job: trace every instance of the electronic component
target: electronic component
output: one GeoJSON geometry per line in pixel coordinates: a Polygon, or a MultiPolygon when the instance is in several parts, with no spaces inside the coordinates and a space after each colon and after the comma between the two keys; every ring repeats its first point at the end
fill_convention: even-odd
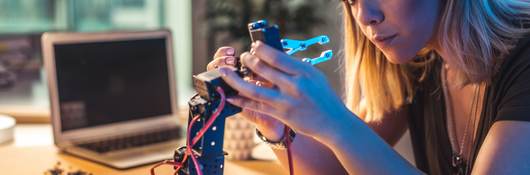
{"type": "MultiPolygon", "coordinates": [[[[71,170],[67,171],[63,168],[61,166],[61,162],[57,162],[54,166],[53,168],[49,169],[45,172],[44,171],[44,175],[92,175],[92,173],[87,172],[80,170],[74,170],[76,171],[71,170]]],[[[71,169],[71,168],[72,167],[68,168],[71,169]]]]}
{"type": "MultiPolygon", "coordinates": [[[[155,174],[154,169],[159,166],[166,164],[173,165],[177,174],[184,175],[200,175],[204,174],[213,175],[223,175],[224,157],[226,154],[222,149],[224,132],[225,118],[241,112],[241,108],[225,102],[226,97],[237,95],[237,91],[232,88],[224,82],[218,70],[216,69],[193,76],[193,83],[197,94],[191,98],[189,102],[188,134],[187,139],[186,146],[178,148],[175,152],[173,160],[167,160],[156,165],[151,170],[151,174],[155,174]]],[[[302,41],[287,39],[281,40],[279,29],[277,25],[270,25],[264,20],[259,21],[248,24],[249,33],[253,42],[259,40],[272,47],[281,51],[285,51],[290,55],[307,49],[307,47],[318,43],[322,45],[327,44],[330,39],[326,36],[319,36],[308,40],[302,41]]],[[[302,61],[313,65],[330,60],[333,55],[331,50],[326,50],[318,58],[304,58],[302,61]]],[[[240,60],[236,60],[236,67],[232,70],[242,77],[252,78],[253,74],[249,69],[242,65],[240,60]]]]}
{"type": "Polygon", "coordinates": [[[265,20],[262,20],[248,24],[248,28],[250,35],[252,41],[254,42],[259,40],[274,48],[279,50],[283,50],[284,48],[281,42],[280,34],[279,31],[279,27],[276,25],[269,26],[267,21],[265,20]]]}

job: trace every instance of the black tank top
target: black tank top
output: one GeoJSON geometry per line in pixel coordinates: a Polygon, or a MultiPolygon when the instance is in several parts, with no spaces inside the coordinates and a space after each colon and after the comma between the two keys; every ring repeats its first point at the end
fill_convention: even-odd
{"type": "MultiPolygon", "coordinates": [[[[417,167],[425,173],[433,175],[444,175],[453,174],[452,167],[452,152],[446,125],[446,112],[443,92],[441,85],[440,71],[442,66],[441,61],[438,59],[433,62],[433,67],[426,79],[418,83],[414,100],[408,107],[410,116],[409,121],[409,126],[415,159],[417,167]]],[[[484,101],[475,142],[472,144],[473,148],[471,158],[466,162],[469,166],[468,171],[464,174],[469,174],[474,163],[479,150],[490,128],[495,121],[506,120],[530,121],[530,77],[530,38],[520,39],[517,45],[503,61],[499,70],[492,78],[490,83],[486,86],[484,101]]]]}

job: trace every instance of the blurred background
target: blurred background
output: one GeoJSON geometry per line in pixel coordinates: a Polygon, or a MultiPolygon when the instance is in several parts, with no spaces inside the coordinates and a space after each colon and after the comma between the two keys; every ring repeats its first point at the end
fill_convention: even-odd
{"type": "MultiPolygon", "coordinates": [[[[49,115],[48,92],[43,69],[40,40],[43,32],[96,32],[168,29],[173,33],[173,44],[179,104],[182,108],[193,94],[192,75],[203,72],[216,49],[222,46],[234,46],[239,54],[247,50],[250,44],[247,28],[249,22],[266,18],[271,23],[279,25],[283,37],[301,40],[324,34],[330,37],[331,43],[323,47],[317,46],[296,56],[300,58],[307,57],[317,57],[325,49],[332,49],[335,55],[333,60],[317,66],[327,75],[329,81],[338,94],[342,96],[343,87],[340,66],[343,55],[341,48],[342,44],[342,10],[340,1],[318,0],[0,0],[0,113],[14,116],[18,123],[49,123],[49,115]]],[[[398,149],[407,159],[412,160],[411,148],[408,142],[398,144],[398,149]]]]}
{"type": "MultiPolygon", "coordinates": [[[[187,100],[193,93],[191,81],[191,76],[204,71],[213,54],[218,47],[226,45],[236,47],[239,54],[249,49],[250,41],[246,25],[250,22],[261,19],[267,19],[271,22],[279,25],[283,36],[294,39],[307,39],[316,35],[325,34],[331,36],[331,43],[325,48],[332,48],[337,54],[333,61],[320,65],[339,94],[342,89],[337,62],[340,57],[340,46],[343,42],[340,38],[340,21],[341,10],[338,1],[316,0],[89,0],[0,0],[0,111],[12,111],[17,108],[7,108],[6,106],[19,106],[28,105],[35,106],[36,110],[43,110],[48,108],[48,99],[46,85],[43,79],[46,73],[42,71],[42,65],[40,37],[43,32],[95,32],[148,30],[164,28],[172,30],[173,35],[175,64],[176,69],[179,101],[180,105],[185,105],[187,100]]],[[[324,48],[317,46],[297,56],[301,58],[305,56],[317,57],[324,48]]]]}

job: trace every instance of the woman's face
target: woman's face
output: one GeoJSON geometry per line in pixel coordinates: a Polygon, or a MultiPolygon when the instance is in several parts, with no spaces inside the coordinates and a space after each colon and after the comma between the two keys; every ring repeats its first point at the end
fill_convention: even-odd
{"type": "Polygon", "coordinates": [[[427,45],[433,38],[437,24],[440,5],[440,0],[349,0],[353,16],[357,25],[358,25],[366,37],[381,50],[390,62],[397,64],[406,63],[413,59],[419,51],[427,45]]]}

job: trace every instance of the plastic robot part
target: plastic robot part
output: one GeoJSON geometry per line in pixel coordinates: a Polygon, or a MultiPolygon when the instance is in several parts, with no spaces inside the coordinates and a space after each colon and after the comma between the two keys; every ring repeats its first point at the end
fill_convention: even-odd
{"type": "MultiPolygon", "coordinates": [[[[288,55],[293,55],[301,51],[305,51],[309,46],[316,44],[324,45],[330,42],[330,40],[328,36],[324,35],[322,35],[306,40],[302,40],[282,39],[281,42],[284,49],[288,55]]],[[[320,56],[316,58],[304,58],[302,61],[310,63],[314,65],[330,60],[332,58],[333,54],[332,50],[327,50],[323,52],[322,52],[320,56]]]]}
{"type": "MultiPolygon", "coordinates": [[[[247,24],[250,32],[252,40],[263,40],[267,43],[274,47],[280,47],[284,49],[287,55],[293,55],[301,51],[305,51],[309,47],[316,44],[324,45],[329,43],[330,41],[329,37],[325,35],[321,35],[307,40],[281,39],[281,46],[277,46],[277,45],[274,41],[277,39],[269,36],[278,36],[278,27],[275,25],[269,27],[267,20],[259,20],[259,21],[247,24]],[[263,33],[275,33],[273,34],[269,34],[263,35],[263,33]],[[273,31],[266,31],[268,30],[275,30],[273,31]],[[262,31],[260,32],[254,32],[256,31],[262,31]]],[[[327,50],[322,52],[320,56],[316,58],[305,58],[301,61],[307,62],[313,65],[328,61],[332,58],[333,54],[333,50],[327,50]]]]}
{"type": "Polygon", "coordinates": [[[316,58],[306,58],[302,59],[303,62],[307,62],[311,64],[312,65],[314,65],[331,60],[333,54],[332,50],[327,50],[323,52],[322,52],[320,56],[316,58]]]}
{"type": "Polygon", "coordinates": [[[299,40],[287,39],[283,39],[281,40],[283,48],[287,50],[286,52],[288,55],[292,55],[300,51],[304,51],[305,50],[310,46],[319,43],[317,44],[324,45],[330,42],[329,36],[323,35],[306,40],[299,40]]]}
{"type": "Polygon", "coordinates": [[[266,27],[268,24],[269,23],[265,20],[261,20],[251,23],[248,24],[248,28],[251,30],[253,30],[266,27]]]}

